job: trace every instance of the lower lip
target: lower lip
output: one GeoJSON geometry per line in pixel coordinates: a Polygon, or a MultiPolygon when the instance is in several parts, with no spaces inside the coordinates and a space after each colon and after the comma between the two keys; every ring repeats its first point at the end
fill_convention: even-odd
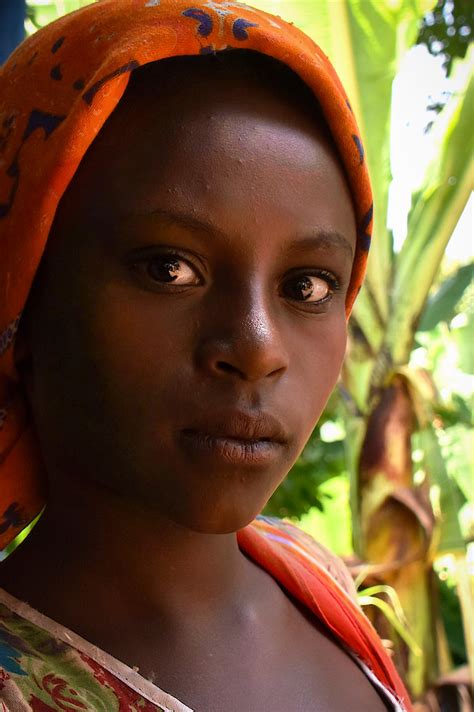
{"type": "Polygon", "coordinates": [[[208,457],[232,464],[243,464],[268,465],[278,457],[281,453],[282,444],[271,440],[243,440],[225,437],[218,437],[193,431],[182,431],[181,435],[183,444],[188,452],[194,456],[199,455],[208,457]]]}

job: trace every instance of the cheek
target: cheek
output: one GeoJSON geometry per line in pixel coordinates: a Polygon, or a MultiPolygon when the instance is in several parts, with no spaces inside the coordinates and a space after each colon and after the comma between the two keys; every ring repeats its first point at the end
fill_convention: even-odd
{"type": "Polygon", "coordinates": [[[340,373],[345,354],[347,342],[347,329],[345,317],[333,321],[319,336],[317,344],[317,355],[316,360],[318,365],[316,370],[321,371],[318,375],[319,385],[324,393],[327,400],[337,381],[340,373]]]}
{"type": "Polygon", "coordinates": [[[305,406],[301,410],[306,414],[304,427],[305,439],[309,437],[323,410],[338,380],[345,354],[347,342],[347,329],[345,319],[342,315],[340,319],[331,319],[306,342],[304,351],[300,349],[300,354],[305,352],[305,359],[297,358],[300,364],[298,396],[294,399],[305,406]]]}
{"type": "Polygon", "coordinates": [[[114,288],[109,291],[105,290],[94,306],[94,314],[90,314],[90,339],[107,369],[118,390],[124,388],[142,390],[148,388],[151,382],[167,379],[174,370],[178,369],[185,353],[191,349],[189,329],[184,328],[179,317],[179,310],[170,308],[164,299],[162,309],[157,308],[158,301],[154,295],[136,290],[132,299],[129,290],[114,288]]]}
{"type": "Polygon", "coordinates": [[[70,472],[80,478],[86,476],[93,480],[107,481],[113,488],[120,489],[127,474],[150,470],[150,460],[156,461],[157,450],[165,454],[170,448],[169,433],[162,425],[170,420],[169,411],[179,388],[179,373],[183,371],[182,354],[187,348],[185,331],[176,329],[176,319],[152,311],[144,300],[137,304],[120,289],[113,286],[83,296],[70,292],[67,311],[61,312],[53,305],[45,312],[37,328],[34,370],[35,382],[32,395],[32,406],[47,469],[52,476],[56,472],[70,472]]]}

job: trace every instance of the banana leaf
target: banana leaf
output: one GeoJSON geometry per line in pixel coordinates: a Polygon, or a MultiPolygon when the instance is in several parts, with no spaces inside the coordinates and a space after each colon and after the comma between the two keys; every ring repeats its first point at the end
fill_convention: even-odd
{"type": "Polygon", "coordinates": [[[439,531],[436,544],[436,551],[437,555],[454,552],[465,553],[465,544],[458,517],[458,513],[466,500],[457,483],[449,476],[435,430],[431,424],[427,424],[416,436],[417,443],[423,452],[423,464],[429,477],[432,491],[431,495],[439,525],[439,531]]]}
{"type": "Polygon", "coordinates": [[[474,140],[473,123],[474,81],[471,52],[466,61],[457,63],[459,71],[464,71],[467,65],[472,70],[467,74],[464,87],[457,95],[452,96],[437,120],[434,129],[438,135],[439,151],[428,168],[423,185],[413,199],[413,205],[408,222],[408,236],[397,258],[394,273],[392,304],[392,313],[387,332],[386,342],[395,364],[407,363],[413,344],[415,331],[447,244],[466,204],[473,187],[473,156],[474,140]]]}
{"type": "Polygon", "coordinates": [[[86,5],[90,4],[95,0],[59,0],[47,2],[49,0],[27,0],[26,7],[27,17],[31,23],[27,28],[29,32],[44,26],[55,20],[63,15],[74,11],[86,5]]]}
{"type": "Polygon", "coordinates": [[[417,331],[429,331],[435,327],[440,321],[445,321],[449,322],[456,314],[456,306],[463,295],[466,289],[472,281],[474,269],[474,263],[469,263],[458,268],[454,274],[444,282],[433,296],[428,301],[423,312],[417,331]]]}
{"type": "MultiPolygon", "coordinates": [[[[374,234],[367,277],[367,283],[375,310],[386,321],[389,314],[389,286],[391,279],[393,252],[392,236],[386,225],[389,186],[391,181],[390,158],[390,128],[392,84],[406,50],[416,41],[420,17],[434,5],[433,0],[394,0],[388,3],[377,0],[347,0],[341,3],[335,2],[330,3],[336,15],[336,7],[345,7],[349,27],[350,45],[356,83],[349,88],[356,98],[355,107],[357,117],[360,123],[374,191],[374,234]]],[[[341,72],[344,80],[344,68],[336,66],[341,72]]],[[[371,329],[367,329],[366,334],[372,333],[371,329]]]]}

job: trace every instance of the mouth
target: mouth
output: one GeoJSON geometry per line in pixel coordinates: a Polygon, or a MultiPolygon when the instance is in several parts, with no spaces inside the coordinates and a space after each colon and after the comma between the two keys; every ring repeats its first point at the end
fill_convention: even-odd
{"type": "Polygon", "coordinates": [[[221,414],[219,416],[184,429],[180,433],[182,442],[186,450],[194,457],[201,456],[231,464],[268,465],[279,457],[287,441],[287,437],[280,423],[274,418],[266,414],[260,414],[256,416],[250,416],[244,413],[235,411],[221,414]]]}

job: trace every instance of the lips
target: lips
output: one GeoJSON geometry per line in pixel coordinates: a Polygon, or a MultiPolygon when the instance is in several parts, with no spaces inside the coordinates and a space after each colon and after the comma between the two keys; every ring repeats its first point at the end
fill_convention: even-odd
{"type": "Polygon", "coordinates": [[[261,413],[253,416],[240,411],[229,411],[218,414],[213,414],[212,418],[200,420],[182,431],[186,433],[196,432],[209,435],[218,438],[225,438],[246,441],[253,441],[264,440],[282,443],[286,442],[287,437],[283,427],[278,420],[269,414],[261,413]]]}
{"type": "Polygon", "coordinates": [[[288,439],[283,427],[276,418],[268,414],[262,413],[255,415],[250,415],[240,411],[228,411],[217,414],[215,412],[211,418],[202,419],[181,431],[181,440],[187,451],[195,457],[199,455],[216,459],[235,464],[270,464],[272,460],[279,456],[283,447],[288,439]]]}

